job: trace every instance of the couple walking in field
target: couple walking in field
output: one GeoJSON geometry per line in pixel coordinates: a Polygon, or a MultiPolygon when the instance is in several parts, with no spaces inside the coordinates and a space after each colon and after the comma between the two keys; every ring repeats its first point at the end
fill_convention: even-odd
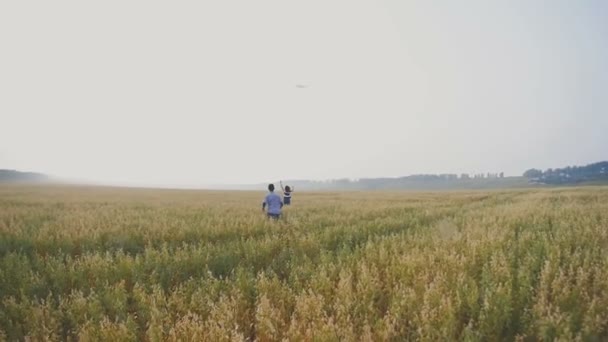
{"type": "Polygon", "coordinates": [[[275,188],[274,184],[269,184],[268,187],[269,192],[266,196],[263,202],[262,207],[262,211],[267,213],[267,217],[275,219],[279,219],[281,215],[282,207],[285,205],[291,205],[291,194],[295,188],[288,186],[283,187],[282,181],[281,180],[280,185],[283,192],[283,199],[278,195],[274,192],[275,188]],[[266,207],[268,208],[266,212],[266,207]]]}

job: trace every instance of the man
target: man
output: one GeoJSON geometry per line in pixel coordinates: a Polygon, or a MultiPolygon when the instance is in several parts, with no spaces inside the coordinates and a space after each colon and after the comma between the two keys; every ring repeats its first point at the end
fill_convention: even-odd
{"type": "Polygon", "coordinates": [[[276,220],[280,218],[281,210],[283,206],[283,202],[281,200],[280,196],[274,193],[274,188],[275,190],[274,184],[269,184],[268,187],[269,192],[265,198],[262,207],[263,213],[268,205],[267,214],[269,218],[272,218],[276,220]]]}

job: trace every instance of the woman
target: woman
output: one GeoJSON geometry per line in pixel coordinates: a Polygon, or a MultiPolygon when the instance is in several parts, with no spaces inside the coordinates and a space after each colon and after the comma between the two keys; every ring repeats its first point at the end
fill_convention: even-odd
{"type": "Polygon", "coordinates": [[[280,185],[283,192],[283,201],[284,205],[290,205],[291,201],[291,194],[294,190],[294,188],[289,186],[287,186],[283,187],[282,181],[280,181],[280,185]]]}

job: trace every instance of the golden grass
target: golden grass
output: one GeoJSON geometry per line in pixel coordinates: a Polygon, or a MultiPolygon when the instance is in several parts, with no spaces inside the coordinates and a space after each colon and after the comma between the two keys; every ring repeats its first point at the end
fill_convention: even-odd
{"type": "Polygon", "coordinates": [[[46,187],[0,186],[0,340],[76,340],[217,341],[226,340],[291,341],[514,340],[608,340],[608,188],[598,187],[511,191],[406,193],[402,192],[297,193],[280,222],[268,221],[260,210],[264,192],[223,192],[50,186],[46,187]]]}

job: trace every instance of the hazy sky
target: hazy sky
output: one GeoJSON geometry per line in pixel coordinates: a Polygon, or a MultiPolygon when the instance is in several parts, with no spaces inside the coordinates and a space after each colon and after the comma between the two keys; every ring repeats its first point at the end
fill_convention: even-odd
{"type": "Polygon", "coordinates": [[[419,173],[501,172],[516,176],[529,167],[548,168],[608,159],[608,1],[542,1],[312,0],[134,1],[0,1],[0,167],[117,183],[172,184],[250,183],[282,179],[397,176],[419,173]]]}

